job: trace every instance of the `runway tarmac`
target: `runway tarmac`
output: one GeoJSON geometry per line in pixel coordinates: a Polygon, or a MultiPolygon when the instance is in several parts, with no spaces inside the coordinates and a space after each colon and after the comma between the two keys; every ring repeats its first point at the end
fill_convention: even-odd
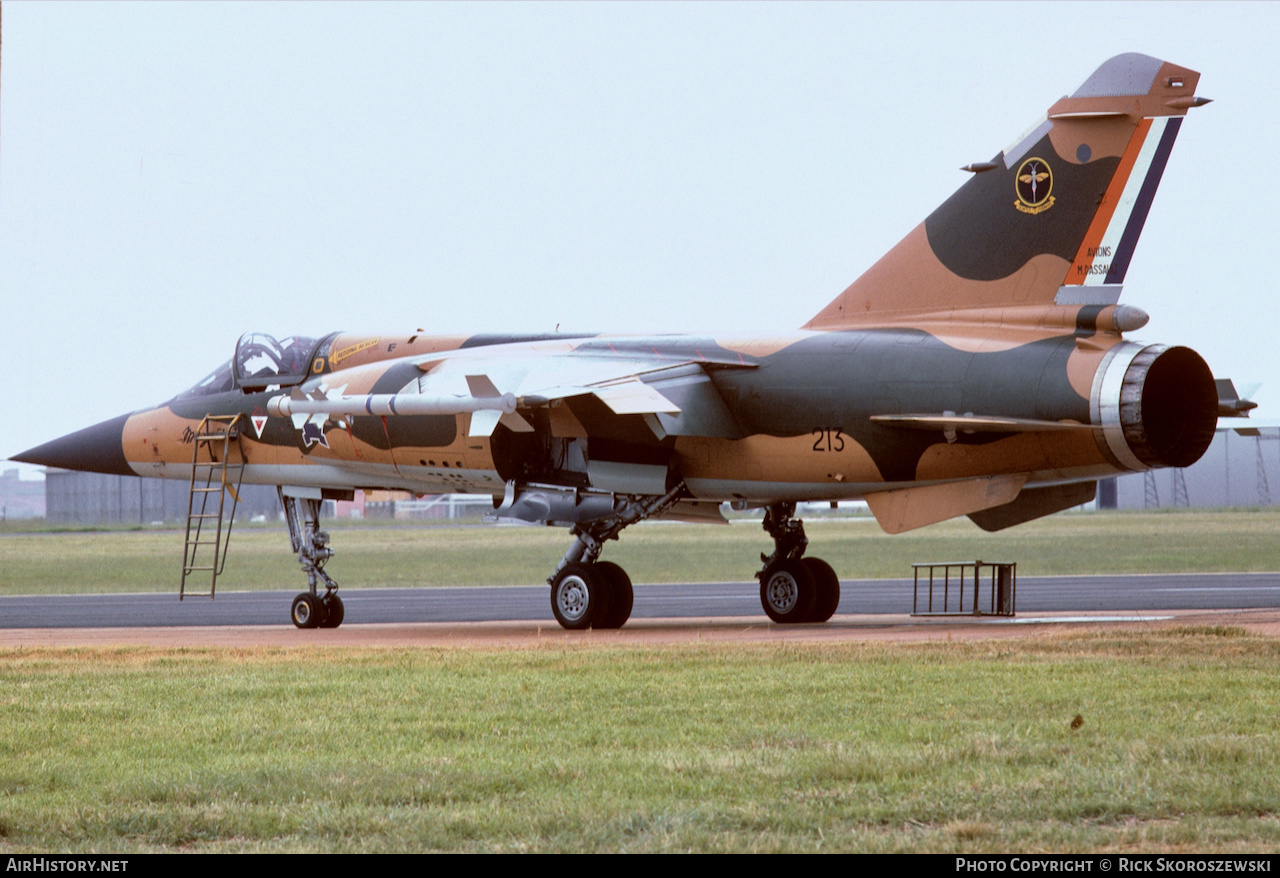
{"type": "MultiPolygon", "coordinates": [[[[1016,604],[1017,614],[1181,611],[1219,609],[1280,608],[1280,573],[1187,574],[1026,577],[1017,581],[1016,604]]],[[[289,626],[288,613],[295,591],[220,592],[216,598],[179,598],[173,593],[65,596],[0,596],[0,629],[124,628],[190,626],[289,626]]],[[[503,622],[537,622],[555,626],[546,585],[460,588],[346,589],[339,591],[345,604],[346,626],[364,624],[503,622]]],[[[632,620],[727,618],[768,623],[760,605],[758,584],[747,582],[636,586],[632,620]]],[[[838,615],[881,616],[910,614],[913,606],[912,581],[908,580],[842,580],[838,615]]]]}

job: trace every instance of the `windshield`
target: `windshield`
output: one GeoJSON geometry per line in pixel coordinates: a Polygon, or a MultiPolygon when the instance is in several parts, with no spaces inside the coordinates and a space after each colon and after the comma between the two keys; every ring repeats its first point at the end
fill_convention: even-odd
{"type": "Polygon", "coordinates": [[[207,396],[230,391],[233,387],[231,361],[227,361],[192,387],[178,395],[178,399],[207,396]]]}

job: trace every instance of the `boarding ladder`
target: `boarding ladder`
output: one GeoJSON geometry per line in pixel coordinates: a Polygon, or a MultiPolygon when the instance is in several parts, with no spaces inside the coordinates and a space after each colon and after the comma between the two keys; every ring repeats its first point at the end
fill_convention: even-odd
{"type": "Polygon", "coordinates": [[[231,416],[205,415],[195,433],[182,575],[180,585],[180,600],[186,596],[186,579],[194,573],[207,571],[210,576],[209,591],[190,594],[213,598],[217,579],[224,567],[244,469],[244,457],[240,442],[239,420],[244,416],[238,414],[231,416]],[[225,534],[223,528],[226,497],[229,493],[232,499],[230,515],[226,517],[225,534]],[[207,530],[213,530],[212,540],[208,536],[207,530]]]}

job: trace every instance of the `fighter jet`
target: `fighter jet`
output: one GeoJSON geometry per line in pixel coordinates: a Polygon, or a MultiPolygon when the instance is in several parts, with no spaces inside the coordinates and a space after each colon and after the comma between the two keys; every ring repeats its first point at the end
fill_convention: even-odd
{"type": "Polygon", "coordinates": [[[1240,399],[1221,401],[1210,369],[1194,350],[1127,340],[1149,317],[1118,299],[1137,241],[1185,114],[1209,101],[1195,95],[1199,73],[1139,53],[1112,57],[991,160],[967,164],[968,180],[889,252],[799,329],[738,338],[578,334],[431,336],[420,330],[383,335],[340,332],[318,338],[244,334],[230,360],[174,399],[64,436],[13,458],[50,467],[187,480],[202,467],[235,468],[237,482],[277,486],[309,588],[292,601],[291,618],[298,627],[337,626],[345,612],[324,564],[333,553],[319,519],[323,498],[351,498],[358,488],[491,494],[495,517],[568,527],[572,543],[548,579],[552,612],[566,629],[616,628],[628,621],[634,593],[626,571],[601,557],[607,542],[644,519],[723,520],[722,506],[764,509],[764,530],[774,543],[758,574],[763,611],[777,623],[825,622],[840,601],[837,575],[828,563],[805,554],[807,542],[798,502],[865,500],[884,531],[894,534],[965,514],[985,530],[998,530],[1088,502],[1102,476],[1193,464],[1209,447],[1219,415],[1243,414],[1240,399]]]}

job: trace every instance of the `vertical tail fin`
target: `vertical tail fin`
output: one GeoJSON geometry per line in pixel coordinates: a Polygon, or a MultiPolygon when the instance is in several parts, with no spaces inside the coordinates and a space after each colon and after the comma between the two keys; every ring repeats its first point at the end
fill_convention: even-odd
{"type": "Polygon", "coordinates": [[[967,166],[972,178],[804,327],[828,330],[883,319],[887,314],[1016,305],[1114,304],[1185,111],[1209,101],[1194,96],[1199,73],[1132,52],[1106,61],[1075,93],[1056,102],[1035,125],[991,161],[967,166]]]}

